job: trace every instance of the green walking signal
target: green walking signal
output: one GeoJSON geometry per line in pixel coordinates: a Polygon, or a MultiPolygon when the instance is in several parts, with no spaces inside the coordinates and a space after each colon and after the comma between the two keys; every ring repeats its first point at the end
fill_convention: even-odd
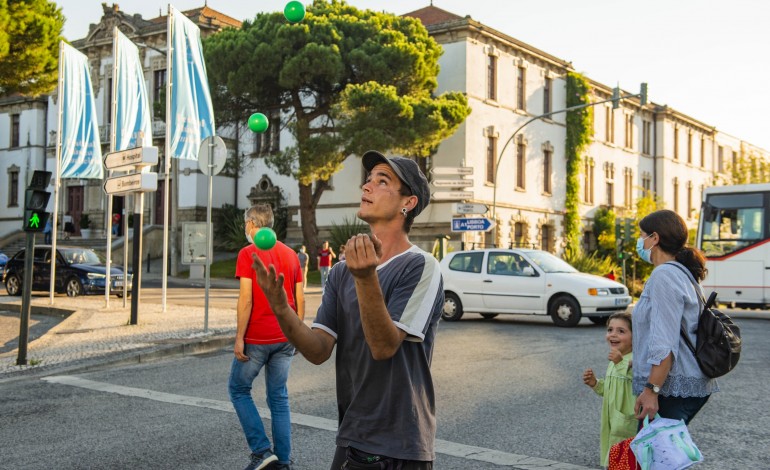
{"type": "Polygon", "coordinates": [[[27,232],[42,232],[44,229],[50,215],[46,210],[51,194],[47,189],[51,179],[51,172],[35,170],[33,174],[31,181],[25,192],[25,205],[23,226],[23,230],[27,232]]]}

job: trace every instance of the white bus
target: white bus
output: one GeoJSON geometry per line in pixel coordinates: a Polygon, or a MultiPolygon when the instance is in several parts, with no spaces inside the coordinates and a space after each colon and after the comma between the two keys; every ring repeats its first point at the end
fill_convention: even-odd
{"type": "Polygon", "coordinates": [[[696,245],[704,252],[707,259],[708,275],[702,284],[705,291],[717,291],[719,302],[746,308],[761,308],[770,305],[770,183],[711,187],[704,190],[696,245]]]}

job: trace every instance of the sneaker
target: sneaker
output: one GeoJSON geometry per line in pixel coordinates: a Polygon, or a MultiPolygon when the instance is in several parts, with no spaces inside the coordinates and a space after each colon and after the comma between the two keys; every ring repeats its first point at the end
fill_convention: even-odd
{"type": "Polygon", "coordinates": [[[278,457],[269,450],[267,450],[260,455],[252,453],[250,457],[251,461],[250,464],[243,470],[258,470],[268,468],[268,467],[273,468],[271,465],[278,461],[278,457]]]}
{"type": "Polygon", "coordinates": [[[285,463],[277,463],[273,468],[273,470],[292,470],[293,466],[292,468],[291,464],[285,463]]]}

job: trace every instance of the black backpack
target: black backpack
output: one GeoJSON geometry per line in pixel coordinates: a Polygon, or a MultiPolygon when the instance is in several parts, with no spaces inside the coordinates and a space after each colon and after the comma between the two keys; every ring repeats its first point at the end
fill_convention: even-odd
{"type": "MultiPolygon", "coordinates": [[[[729,316],[713,307],[716,301],[717,293],[712,292],[707,302],[705,301],[697,285],[686,272],[684,273],[693,285],[699,300],[704,306],[699,318],[696,332],[697,338],[694,348],[682,325],[680,333],[685,343],[695,357],[701,370],[707,377],[714,378],[720,377],[731,371],[739,361],[742,344],[740,329],[729,316]]],[[[684,272],[682,267],[673,263],[667,263],[673,265],[684,272]]]]}

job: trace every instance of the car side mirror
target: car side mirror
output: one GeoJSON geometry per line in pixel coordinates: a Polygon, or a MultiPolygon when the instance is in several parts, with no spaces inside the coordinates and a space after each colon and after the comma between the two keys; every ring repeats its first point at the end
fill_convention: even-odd
{"type": "Polygon", "coordinates": [[[530,276],[531,277],[536,275],[534,268],[530,266],[527,266],[522,269],[522,273],[526,276],[530,276]]]}

